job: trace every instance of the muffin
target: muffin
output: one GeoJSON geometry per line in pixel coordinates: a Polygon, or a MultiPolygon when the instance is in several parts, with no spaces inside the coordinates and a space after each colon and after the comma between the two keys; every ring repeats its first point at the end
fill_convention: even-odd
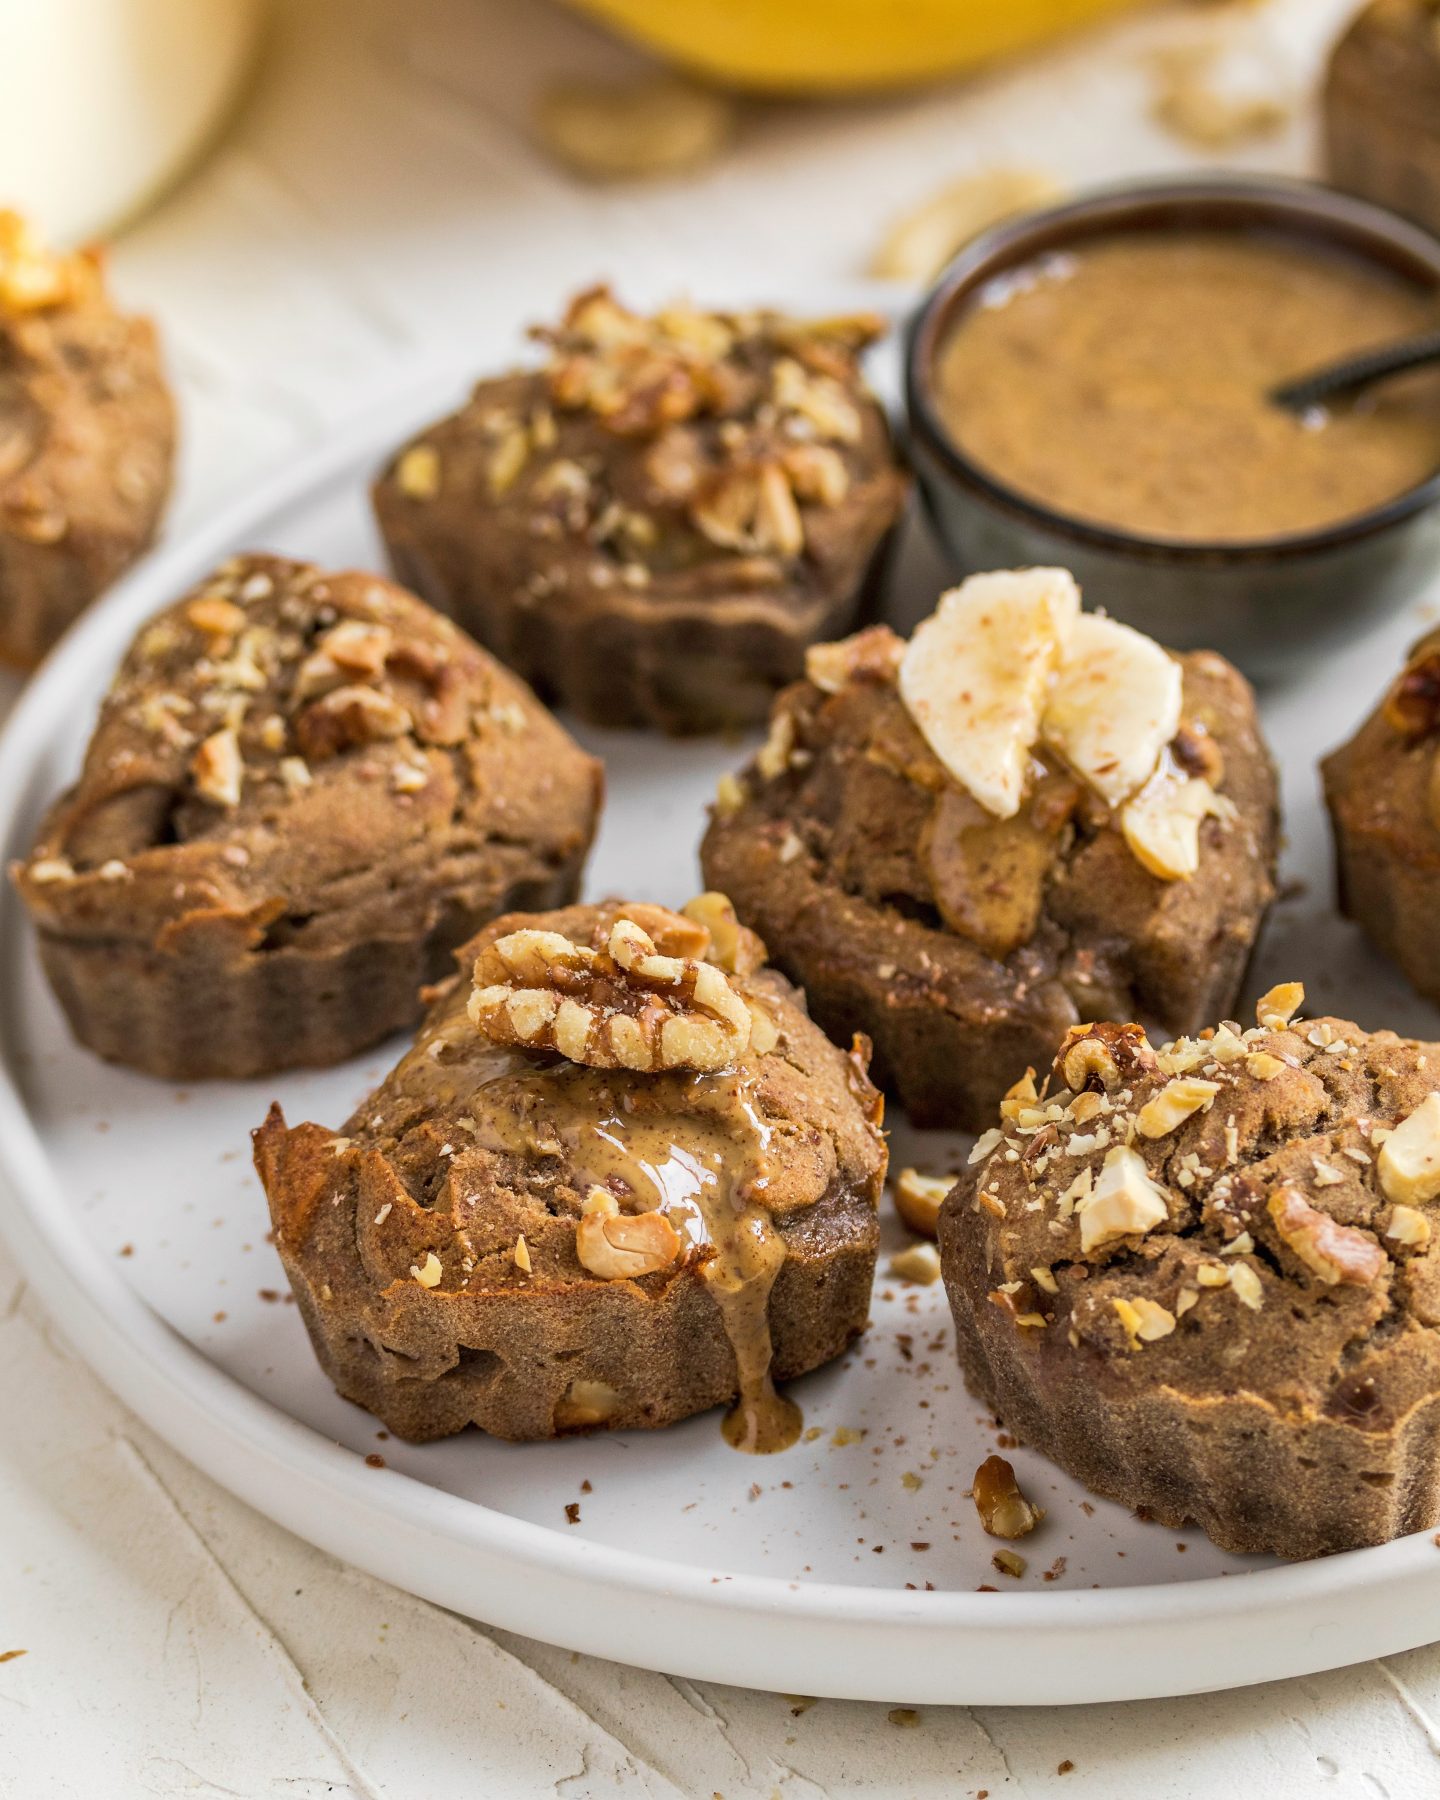
{"type": "Polygon", "coordinates": [[[1064,571],[1034,570],[975,576],[945,597],[907,645],[883,626],[810,652],[806,677],[777,700],[768,741],[740,778],[724,780],[701,854],[707,882],[728,892],[832,1035],[862,1031],[874,1040],[876,1074],[920,1124],[982,1130],[1002,1094],[1028,1065],[1043,1066],[1073,1023],[1139,1015],[1171,1034],[1194,1029],[1233,1003],[1271,895],[1277,828],[1276,783],[1247,683],[1213,653],[1171,654],[1126,626],[1079,610],[1078,590],[1064,571]]]}
{"type": "Polygon", "coordinates": [[[1440,897],[1440,636],[1438,630],[1421,639],[1381,703],[1351,739],[1322,762],[1324,789],[1336,846],[1339,905],[1424,996],[1440,1002],[1440,947],[1434,926],[1440,897]]]}
{"type": "Polygon", "coordinates": [[[550,347],[545,366],[481,382],[462,411],[426,430],[396,456],[373,490],[378,520],[399,578],[458,620],[548,699],[597,724],[693,733],[763,719],[776,690],[800,674],[806,645],[854,626],[906,491],[883,413],[859,376],[858,354],[883,328],[873,314],[803,322],[772,312],[704,313],[680,304],[642,318],[598,287],[575,298],[557,329],[535,333],[550,347]]]}
{"type": "Polygon", "coordinates": [[[447,970],[452,949],[504,909],[572,900],[600,808],[601,773],[518,681],[411,594],[366,573],[332,573],[274,556],[237,557],[138,633],[105,700],[77,782],[47,813],[30,857],[12,871],[38,931],[42,963],[77,1038],[103,1056],[167,1078],[238,1077],[339,1061],[420,1017],[419,987],[447,970]]]}
{"type": "Polygon", "coordinates": [[[941,1255],[966,1379],[1013,1431],[1092,1489],[1176,1527],[1193,1520],[1223,1549],[1302,1558],[1382,1542],[1440,1522],[1440,1331],[1440,1048],[1335,1019],[1295,1020],[1304,990],[1290,983],[1260,1000],[1258,1029],[1230,1023],[1154,1050],[1137,1024],[1074,1027],[1039,1092],[1030,1080],[1009,1096],[940,1214],[941,1255]]]}
{"type": "Polygon", "coordinates": [[[543,1439],[586,1428],[659,1427],[733,1400],[724,1432],[739,1449],[783,1449],[799,1432],[799,1410],[772,1387],[836,1357],[865,1326],[877,1245],[876,1207],[886,1168],[880,1098],[867,1079],[864,1043],[842,1053],[807,1019],[802,996],[764,963],[764,947],[712,893],[677,914],[654,905],[616,901],[494,921],[457,955],[463,973],[438,988],[416,1044],[338,1133],[311,1123],[288,1128],[277,1107],[256,1134],[255,1153],[281,1256],[322,1366],[340,1391],[408,1440],[430,1440],[474,1425],[505,1439],[543,1439]]]}
{"type": "Polygon", "coordinates": [[[117,313],[105,290],[98,259],[91,253],[64,255],[46,252],[17,213],[0,211],[0,659],[27,666],[37,661],[69,623],[149,545],[170,489],[175,435],[174,410],[151,322],[117,313]]]}

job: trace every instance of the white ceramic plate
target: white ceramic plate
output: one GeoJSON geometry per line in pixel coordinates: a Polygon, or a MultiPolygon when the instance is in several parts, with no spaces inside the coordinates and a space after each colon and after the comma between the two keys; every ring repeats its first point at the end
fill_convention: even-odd
{"type": "MultiPolygon", "coordinates": [[[[1009,1449],[1026,1490],[1048,1509],[1020,1581],[998,1574],[966,1493],[978,1461],[1004,1441],[962,1388],[942,1291],[879,1277],[871,1331],[840,1363],[795,1385],[811,1431],[786,1454],[753,1460],[726,1447],[714,1413],[667,1431],[512,1447],[472,1433],[424,1448],[381,1439],[374,1419],[335,1396],[316,1366],[272,1247],[263,1199],[248,1163],[248,1133],[278,1096],[291,1119],[337,1124],[392,1060],[389,1046],[335,1071],[181,1089],[102,1064],[72,1043],[39,976],[28,927],[8,886],[0,902],[0,1154],[4,1229],[30,1280],[91,1364],[148,1423],[233,1492],[300,1535],[390,1581],[475,1617],[587,1652],[697,1677],[805,1693],[898,1701],[1050,1704],[1174,1694],[1312,1671],[1428,1642],[1440,1593],[1440,1551],[1429,1535],[1294,1568],[1223,1556],[1195,1532],[1172,1533],[1086,1495],[1037,1456],[1009,1449]]],[[[0,845],[7,860],[25,850],[42,807],[76,769],[99,694],[137,624],[233,549],[271,547],[335,565],[381,565],[364,498],[365,479],[385,451],[464,388],[454,374],[372,417],[194,537],[157,555],[82,624],[27,691],[0,745],[0,845]]],[[[1329,874],[1315,779],[1316,754],[1351,729],[1420,622],[1409,618],[1266,708],[1271,735],[1286,770],[1291,874],[1306,885],[1276,910],[1255,982],[1303,977],[1310,1005],[1440,1037],[1440,1022],[1328,912],[1329,874]]],[[[743,745],[582,732],[609,763],[609,805],[587,886],[681,902],[699,886],[695,855],[706,800],[743,745]]],[[[926,611],[936,589],[913,557],[897,615],[926,611]]],[[[898,1132],[895,1161],[954,1159],[957,1143],[908,1144],[898,1132]]]]}

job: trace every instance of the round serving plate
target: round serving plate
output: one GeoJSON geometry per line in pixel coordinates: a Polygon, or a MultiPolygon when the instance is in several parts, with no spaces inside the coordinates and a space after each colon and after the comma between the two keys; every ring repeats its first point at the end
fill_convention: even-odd
{"type": "MultiPolygon", "coordinates": [[[[180,1088],[101,1063],[71,1042],[38,971],[32,934],[7,883],[0,904],[0,1220],[29,1280],[89,1363],[149,1425],[226,1487],[303,1538],[435,1602],[566,1647],[684,1675],[816,1695],[913,1702],[1068,1703],[1176,1694],[1303,1673],[1411,1647],[1432,1638],[1440,1591],[1440,1551],[1429,1534],[1301,1566],[1224,1556],[1196,1532],[1172,1532],[1088,1495],[1038,1456],[1012,1446],[961,1383],[942,1287],[900,1282],[887,1269],[902,1236],[888,1217],[870,1330],[840,1362],[794,1385],[808,1430],[789,1452],[755,1459],[728,1448],[714,1413],[670,1429],[514,1447],[471,1432],[431,1446],[405,1446],[332,1392],[315,1362],[272,1246],[264,1200],[249,1165],[249,1133],[277,1097],[291,1119],[338,1125],[393,1060],[394,1044],[334,1070],[180,1088]],[[1024,1576],[999,1573],[967,1492],[979,1461],[1002,1447],[1047,1519],[1023,1545],[1024,1576]]],[[[186,541],[164,548],[83,621],[27,689],[0,743],[0,845],[7,860],[25,852],[43,806],[76,771],[99,697],[136,626],[233,550],[266,547],[336,565],[383,566],[364,497],[367,479],[389,448],[464,391],[465,371],[414,386],[186,541]]],[[[1298,975],[1309,987],[1308,1007],[1438,1037],[1440,1024],[1334,915],[1314,762],[1364,711],[1422,621],[1399,620],[1303,688],[1267,697],[1267,727],[1287,776],[1289,886],[1268,930],[1252,990],[1298,975]]],[[[581,730],[609,767],[609,801],[586,888],[681,903],[701,885],[695,856],[707,799],[747,746],[581,730]]],[[[963,1143],[896,1130],[894,1164],[956,1167],[963,1143]]],[[[934,577],[912,556],[891,608],[903,622],[934,603],[934,577]]]]}

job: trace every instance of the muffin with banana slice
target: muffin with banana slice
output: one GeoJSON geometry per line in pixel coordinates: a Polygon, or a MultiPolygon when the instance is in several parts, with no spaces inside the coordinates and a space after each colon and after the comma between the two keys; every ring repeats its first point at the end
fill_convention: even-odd
{"type": "Polygon", "coordinates": [[[309,1122],[289,1128],[277,1107],[256,1135],[255,1154],[282,1258],[320,1361],[338,1389],[408,1440],[434,1439],[473,1424],[506,1439],[544,1439],[583,1429],[656,1427],[726,1404],[726,1439],[755,1453],[783,1449],[800,1431],[799,1409],[774,1387],[837,1356],[865,1326],[878,1239],[876,1210],[886,1168],[880,1097],[867,1078],[865,1043],[842,1052],[807,1018],[802,997],[766,963],[764,946],[713,892],[676,913],[652,904],[615,901],[496,920],[458,954],[461,973],[437,988],[416,1044],[337,1132],[309,1122]]]}
{"type": "Polygon", "coordinates": [[[1377,1543],[1440,1523],[1440,1048],[1334,1018],[1299,1019],[1304,989],[1288,983],[1264,995],[1250,1030],[1230,1021],[1155,1049],[1136,1023],[1072,1027],[1042,1084],[1027,1080],[1007,1098],[940,1213],[941,1258],[967,1381],[1013,1432],[1094,1490],[1174,1526],[1196,1522],[1225,1550],[1303,1558],[1377,1543]]]}
{"type": "Polygon", "coordinates": [[[764,935],[779,966],[805,987],[815,1018],[833,1033],[865,1032],[874,1042],[876,1071],[917,1123],[980,1130],[1026,1065],[1044,1066],[1069,1026],[1112,1017],[1140,1017],[1170,1033],[1192,1031],[1233,1005],[1272,892],[1278,821],[1276,780],[1247,682],[1214,653],[1173,654],[1123,624],[1081,609],[1078,588],[1064,570],[1033,569],[976,575],[948,594],[907,643],[882,626],[809,652],[806,677],[778,698],[766,744],[740,776],[723,781],[701,854],[707,880],[729,892],[744,919],[764,935]]]}

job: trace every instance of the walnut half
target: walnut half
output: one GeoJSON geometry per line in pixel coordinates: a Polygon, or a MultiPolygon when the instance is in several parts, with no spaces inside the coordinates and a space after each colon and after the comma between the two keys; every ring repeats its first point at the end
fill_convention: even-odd
{"type": "Polygon", "coordinates": [[[616,919],[603,950],[581,946],[555,932],[523,928],[497,940],[477,957],[468,1012],[477,1029],[496,1042],[528,1049],[553,1050],[579,1065],[646,1072],[723,1069],[751,1045],[752,1012],[718,967],[694,958],[659,954],[653,938],[630,917],[616,919]]]}

